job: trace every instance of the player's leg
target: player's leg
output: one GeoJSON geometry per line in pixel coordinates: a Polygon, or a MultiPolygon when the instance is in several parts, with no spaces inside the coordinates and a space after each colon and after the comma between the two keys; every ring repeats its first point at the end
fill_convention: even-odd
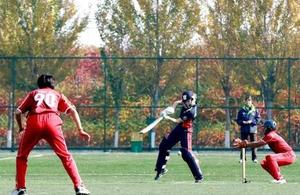
{"type": "Polygon", "coordinates": [[[169,160],[170,150],[170,146],[169,148],[168,144],[169,146],[168,139],[165,137],[164,136],[160,144],[159,145],[159,151],[157,159],[156,166],[155,170],[158,172],[161,172],[164,168],[165,167],[168,160],[169,160]]]}
{"type": "MultiPolygon", "coordinates": [[[[296,156],[294,152],[292,151],[284,153],[279,153],[272,156],[274,161],[276,161],[277,165],[276,167],[276,171],[280,177],[281,181],[283,178],[283,177],[280,172],[280,166],[284,166],[289,165],[295,162],[296,158],[296,156]]],[[[284,182],[286,182],[285,179],[284,182]]],[[[277,183],[276,181],[275,183],[277,183]]]]}
{"type": "Polygon", "coordinates": [[[279,180],[282,179],[282,175],[281,175],[279,166],[289,165],[295,161],[295,156],[291,155],[287,153],[279,153],[277,154],[271,154],[266,156],[266,161],[264,166],[267,171],[268,169],[268,171],[275,180],[279,180]]]}
{"type": "Polygon", "coordinates": [[[284,166],[289,165],[295,162],[296,158],[296,156],[294,152],[293,151],[289,151],[291,152],[281,153],[276,156],[277,159],[276,159],[279,166],[284,166]]]}
{"type": "Polygon", "coordinates": [[[269,169],[266,158],[262,160],[261,163],[262,168],[265,169],[271,176],[271,171],[269,169]]]}
{"type": "Polygon", "coordinates": [[[185,148],[181,148],[180,151],[181,151],[181,155],[183,159],[188,165],[195,179],[195,182],[201,182],[203,180],[203,176],[199,163],[199,161],[193,153],[185,148]]]}
{"type": "Polygon", "coordinates": [[[53,130],[49,131],[50,133],[44,138],[49,144],[52,148],[56,154],[60,159],[65,169],[73,182],[73,183],[75,187],[80,185],[82,181],[80,176],[76,165],[71,154],[69,152],[66,145],[64,137],[60,129],[57,128],[57,130],[53,130]]]}
{"type": "Polygon", "coordinates": [[[171,148],[179,141],[179,130],[178,126],[176,126],[167,137],[164,137],[159,146],[159,152],[156,163],[155,170],[157,173],[156,178],[155,176],[156,181],[166,170],[166,165],[169,158],[171,148]]]}
{"type": "MultiPolygon", "coordinates": [[[[75,162],[72,156],[68,150],[67,147],[61,128],[61,126],[58,122],[56,126],[55,123],[51,123],[49,125],[48,123],[47,133],[46,133],[44,138],[49,144],[60,159],[64,167],[72,181],[74,186],[75,190],[78,190],[82,188],[82,190],[85,189],[77,167],[75,162]]],[[[86,190],[86,193],[79,193],[82,194],[89,194],[89,190],[86,190]]]]}
{"type": "MultiPolygon", "coordinates": [[[[257,153],[256,155],[257,151],[257,148],[251,148],[252,154],[252,161],[256,163],[257,163],[257,153]]],[[[253,142],[257,140],[257,138],[256,133],[250,133],[250,141],[253,142]]]]}
{"type": "Polygon", "coordinates": [[[180,143],[181,141],[181,146],[182,148],[180,149],[182,158],[188,165],[194,177],[196,182],[200,182],[203,180],[203,176],[199,163],[199,161],[193,153],[192,150],[192,132],[181,131],[183,132],[181,138],[180,143]]]}
{"type": "Polygon", "coordinates": [[[28,119],[26,128],[23,132],[23,134],[21,138],[17,155],[16,160],[16,189],[19,189],[26,188],[26,183],[25,176],[26,178],[27,168],[28,156],[31,151],[32,151],[33,147],[37,144],[40,139],[39,131],[38,131],[36,122],[33,121],[32,117],[28,119]]]}

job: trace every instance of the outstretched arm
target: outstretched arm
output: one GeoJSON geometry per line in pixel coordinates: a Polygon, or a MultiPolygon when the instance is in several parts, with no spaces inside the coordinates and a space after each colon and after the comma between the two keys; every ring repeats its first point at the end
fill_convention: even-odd
{"type": "Polygon", "coordinates": [[[246,147],[254,148],[266,145],[267,144],[264,140],[260,140],[252,142],[248,142],[247,140],[242,140],[238,138],[236,139],[235,139],[233,144],[234,148],[248,148],[246,147]]]}
{"type": "Polygon", "coordinates": [[[75,123],[80,135],[81,136],[88,140],[89,142],[90,140],[90,135],[86,132],[83,130],[80,118],[78,113],[75,107],[76,106],[72,106],[67,112],[67,113],[72,119],[74,123],[75,123]]]}

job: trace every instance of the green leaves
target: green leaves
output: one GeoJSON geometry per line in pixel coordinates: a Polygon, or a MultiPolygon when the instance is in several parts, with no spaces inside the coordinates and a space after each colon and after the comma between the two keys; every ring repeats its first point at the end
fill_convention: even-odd
{"type": "MultiPolygon", "coordinates": [[[[79,33],[83,31],[87,24],[87,16],[80,19],[76,15],[76,9],[74,3],[69,0],[50,0],[46,1],[34,0],[2,0],[0,4],[1,9],[0,14],[0,44],[0,55],[5,56],[65,56],[76,55],[77,49],[78,47],[77,40],[79,33]]],[[[69,73],[67,69],[62,70],[60,67],[65,62],[62,60],[24,60],[17,62],[17,69],[21,73],[17,73],[17,77],[29,78],[30,80],[26,80],[22,82],[22,85],[30,85],[32,78],[35,79],[38,74],[46,72],[54,74],[58,79],[61,75],[63,78],[69,73]]],[[[16,80],[22,80],[21,78],[16,80]]]]}

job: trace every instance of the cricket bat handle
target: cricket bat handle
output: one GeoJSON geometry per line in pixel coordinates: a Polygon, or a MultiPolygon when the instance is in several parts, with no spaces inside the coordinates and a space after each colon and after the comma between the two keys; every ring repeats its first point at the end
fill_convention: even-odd
{"type": "Polygon", "coordinates": [[[148,132],[156,126],[163,118],[163,116],[160,117],[155,120],[150,124],[139,132],[142,134],[147,133],[148,132]]]}

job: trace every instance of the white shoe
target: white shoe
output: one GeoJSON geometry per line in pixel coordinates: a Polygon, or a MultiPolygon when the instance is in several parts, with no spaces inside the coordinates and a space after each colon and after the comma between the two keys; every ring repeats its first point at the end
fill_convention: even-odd
{"type": "Polygon", "coordinates": [[[278,180],[273,180],[270,182],[277,184],[283,184],[287,183],[285,179],[282,178],[278,180]]]}
{"type": "Polygon", "coordinates": [[[158,180],[169,171],[167,170],[169,169],[163,168],[161,172],[159,173],[158,171],[154,179],[157,181],[158,180]]]}
{"type": "Polygon", "coordinates": [[[239,161],[240,164],[243,162],[241,158],[239,161]]]}
{"type": "Polygon", "coordinates": [[[26,190],[25,188],[19,188],[21,189],[16,189],[13,191],[12,191],[11,195],[27,195],[26,190]]]}
{"type": "Polygon", "coordinates": [[[76,195],[89,195],[90,193],[91,192],[87,189],[86,188],[85,186],[80,186],[75,189],[76,195]]]}
{"type": "Polygon", "coordinates": [[[255,159],[254,158],[253,163],[258,163],[258,161],[259,160],[255,159]]]}

